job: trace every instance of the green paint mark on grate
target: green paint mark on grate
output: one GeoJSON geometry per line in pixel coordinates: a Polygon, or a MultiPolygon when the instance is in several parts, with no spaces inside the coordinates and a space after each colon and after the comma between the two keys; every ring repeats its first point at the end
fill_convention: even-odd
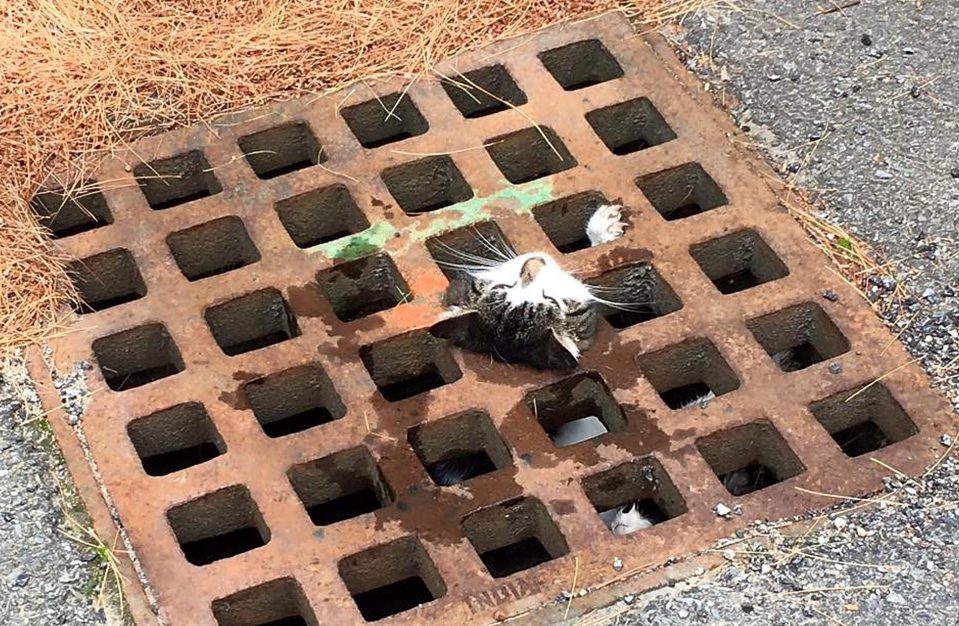
{"type": "Polygon", "coordinates": [[[553,186],[547,178],[516,187],[503,180],[503,186],[499,191],[484,197],[477,197],[431,213],[432,219],[415,224],[400,231],[388,223],[380,222],[361,232],[317,246],[311,250],[339,262],[351,260],[368,255],[383,248],[387,242],[402,232],[405,243],[398,252],[405,250],[411,242],[421,241],[438,233],[470,225],[492,217],[489,208],[494,206],[508,209],[519,215],[531,215],[532,208],[553,199],[553,186]]]}

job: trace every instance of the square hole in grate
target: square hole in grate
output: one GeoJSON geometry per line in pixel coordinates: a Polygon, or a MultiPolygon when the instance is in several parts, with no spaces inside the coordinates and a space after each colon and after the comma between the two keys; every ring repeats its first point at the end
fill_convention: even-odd
{"type": "Polygon", "coordinates": [[[426,133],[430,126],[413,101],[406,94],[394,93],[386,96],[341,109],[341,114],[352,132],[363,147],[371,149],[426,133]]]}
{"type": "Polygon", "coordinates": [[[197,402],[187,402],[132,420],[127,427],[128,435],[140,459],[145,472],[152,476],[162,476],[206,462],[226,452],[226,447],[203,405],[197,402]]]}
{"type": "Polygon", "coordinates": [[[622,431],[626,425],[625,417],[601,376],[595,372],[583,372],[528,393],[525,399],[527,406],[556,446],[564,447],[611,432],[622,431]]]}
{"type": "Polygon", "coordinates": [[[332,382],[319,365],[312,364],[292,368],[251,381],[243,385],[243,394],[265,434],[273,439],[299,432],[342,418],[346,414],[346,409],[332,382]]]}
{"type": "Polygon", "coordinates": [[[459,380],[462,374],[445,343],[424,331],[416,331],[362,347],[360,351],[361,359],[383,397],[390,402],[399,401],[459,380]]]}
{"type": "Polygon", "coordinates": [[[839,393],[813,403],[810,408],[815,417],[833,438],[847,456],[854,457],[868,453],[909,438],[918,433],[918,428],[885,386],[877,382],[865,388],[858,388],[839,393]]]}
{"type": "Polygon", "coordinates": [[[728,200],[722,190],[697,162],[683,165],[637,178],[636,182],[643,194],[663,217],[669,221],[681,219],[703,213],[727,204],[728,200]]]}
{"type": "Polygon", "coordinates": [[[212,610],[218,626],[319,626],[316,618],[298,582],[292,578],[281,578],[264,583],[216,600],[212,604],[212,610]]]}
{"type": "Polygon", "coordinates": [[[557,249],[564,254],[591,247],[591,243],[587,235],[586,227],[589,220],[600,206],[610,203],[600,191],[586,191],[536,206],[532,210],[535,219],[557,249]]]}
{"type": "Polygon", "coordinates": [[[185,368],[178,348],[165,327],[159,323],[152,323],[126,330],[95,340],[92,345],[93,352],[107,384],[113,391],[122,391],[143,385],[177,373],[185,368]]]}
{"type": "Polygon", "coordinates": [[[442,81],[442,86],[458,110],[467,118],[475,118],[488,115],[525,104],[527,100],[526,96],[503,65],[498,64],[467,72],[452,79],[442,81]]]}
{"type": "Polygon", "coordinates": [[[318,526],[325,526],[356,517],[374,511],[390,504],[393,499],[391,491],[370,452],[364,447],[360,446],[292,467],[288,472],[288,478],[313,523],[318,526]]]}
{"type": "Polygon", "coordinates": [[[349,322],[391,308],[408,301],[412,296],[412,292],[390,256],[384,252],[336,265],[328,269],[319,271],[316,275],[316,279],[322,293],[331,304],[336,315],[342,322],[349,322]]]}
{"type": "Polygon", "coordinates": [[[473,191],[451,158],[445,155],[424,158],[386,169],[381,173],[381,177],[389,191],[404,212],[413,215],[437,210],[473,198],[473,191]]]}
{"type": "Polygon", "coordinates": [[[540,53],[538,57],[556,81],[566,90],[576,90],[618,78],[623,76],[623,70],[617,61],[601,42],[595,38],[570,44],[540,53]]]}
{"type": "Polygon", "coordinates": [[[231,557],[267,544],[270,539],[270,532],[263,520],[260,513],[247,488],[238,484],[205,495],[167,510],[167,520],[186,558],[190,563],[200,566],[231,557]]]}
{"type": "Polygon", "coordinates": [[[170,158],[137,165],[133,172],[150,207],[155,210],[162,210],[220,193],[222,188],[213,171],[202,152],[194,150],[170,158]]]}
{"type": "Polygon", "coordinates": [[[618,329],[625,328],[663,316],[681,309],[683,305],[676,293],[651,264],[639,264],[617,268],[586,282],[599,288],[595,290],[598,296],[617,305],[600,304],[599,310],[609,324],[618,329]]]}
{"type": "Polygon", "coordinates": [[[76,310],[82,314],[102,310],[138,299],[146,295],[147,289],[133,256],[128,250],[118,248],[76,261],[70,264],[68,271],[80,297],[76,310]]]}
{"type": "Polygon", "coordinates": [[[757,420],[744,425],[711,434],[697,440],[696,445],[699,452],[730,494],[740,496],[768,487],[803,473],[806,469],[774,426],[766,420],[757,420]]]}
{"type": "Polygon", "coordinates": [[[238,142],[239,146],[250,166],[260,179],[269,179],[289,173],[324,162],[326,158],[321,147],[307,124],[303,122],[293,122],[241,137],[238,142]]]}
{"type": "Polygon", "coordinates": [[[570,552],[566,541],[550,517],[545,506],[538,500],[528,497],[512,500],[476,511],[462,520],[462,529],[492,577],[501,578],[563,556],[570,552]]]}
{"type": "Polygon", "coordinates": [[[54,238],[67,237],[114,223],[105,199],[94,181],[86,181],[74,190],[58,189],[38,192],[30,202],[31,211],[36,215],[40,225],[50,230],[54,238]]]}
{"type": "Polygon", "coordinates": [[[619,535],[644,529],[677,517],[687,512],[687,505],[660,462],[652,455],[614,467],[609,470],[586,477],[581,483],[587,497],[607,527],[615,534],[619,535]]]}
{"type": "Polygon", "coordinates": [[[299,336],[300,332],[293,315],[279,291],[273,288],[265,288],[233,299],[206,309],[204,316],[214,338],[225,354],[232,356],[262,348],[299,336]]]}
{"type": "Polygon", "coordinates": [[[586,120],[611,152],[617,155],[625,155],[676,139],[676,135],[650,101],[645,97],[631,100],[586,113],[586,120]]]}
{"type": "Polygon", "coordinates": [[[842,354],[849,350],[849,342],[818,304],[807,302],[767,315],[747,321],[747,326],[757,340],[780,368],[785,372],[797,371],[842,354]]]}
{"type": "Polygon", "coordinates": [[[250,238],[242,220],[235,216],[226,216],[186,229],[171,233],[166,240],[177,265],[188,280],[193,281],[234,270],[256,262],[260,260],[260,254],[250,238]]]}
{"type": "Polygon", "coordinates": [[[443,597],[446,593],[446,586],[432,561],[418,539],[411,535],[388,543],[380,545],[342,559],[338,564],[339,574],[365,620],[374,621],[400,613],[443,597]]]}
{"type": "Polygon", "coordinates": [[[495,222],[481,222],[429,237],[426,241],[426,246],[430,254],[446,277],[452,281],[461,271],[460,267],[481,265],[484,260],[500,262],[516,254],[512,245],[495,222]]]}
{"type": "Polygon", "coordinates": [[[369,229],[370,224],[355,202],[348,189],[343,185],[338,184],[300,194],[277,202],[275,208],[282,224],[298,247],[305,248],[324,243],[369,229]]]}
{"type": "Polygon", "coordinates": [[[546,126],[535,128],[529,128],[492,138],[487,143],[486,149],[495,164],[511,184],[519,184],[561,172],[576,166],[577,162],[553,129],[546,126]]]}
{"type": "Polygon", "coordinates": [[[701,338],[688,340],[660,350],[637,357],[636,362],[643,374],[659,394],[666,405],[674,410],[703,404],[716,397],[738,389],[740,381],[711,341],[701,338]]]}
{"type": "Polygon", "coordinates": [[[789,274],[789,270],[763,239],[754,230],[742,230],[713,240],[691,246],[690,252],[703,271],[721,293],[726,294],[734,293],[785,277],[789,274]]]}
{"type": "Polygon", "coordinates": [[[487,413],[479,410],[471,410],[432,422],[420,425],[409,430],[408,441],[436,485],[449,486],[511,465],[511,455],[487,413]]]}

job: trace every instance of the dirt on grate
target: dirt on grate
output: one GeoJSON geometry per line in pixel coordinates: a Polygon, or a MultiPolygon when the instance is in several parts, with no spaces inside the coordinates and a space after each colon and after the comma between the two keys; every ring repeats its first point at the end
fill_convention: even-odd
{"type": "MultiPolygon", "coordinates": [[[[333,3],[322,0],[293,3],[276,0],[213,3],[202,0],[112,2],[108,0],[26,0],[7,7],[0,30],[0,202],[0,354],[55,333],[62,303],[76,296],[64,269],[68,260],[37,224],[35,211],[48,228],[53,214],[68,223],[98,212],[96,193],[116,183],[100,180],[97,188],[84,184],[101,157],[134,138],[265,103],[333,89],[354,81],[388,75],[421,81],[430,75],[432,63],[466,49],[620,6],[642,23],[674,18],[713,0],[580,0],[561,2],[542,0],[456,2],[452,0],[424,3],[417,0],[367,0],[333,3]],[[30,197],[45,182],[47,173],[69,167],[79,172],[68,187],[70,197],[80,199],[79,215],[70,216],[62,198],[52,198],[31,212],[30,197]]],[[[152,155],[142,155],[129,164],[131,168],[152,155]]]]}

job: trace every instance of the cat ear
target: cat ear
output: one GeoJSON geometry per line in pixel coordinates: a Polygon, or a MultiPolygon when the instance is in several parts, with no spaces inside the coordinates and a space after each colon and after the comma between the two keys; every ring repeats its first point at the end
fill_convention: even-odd
{"type": "Polygon", "coordinates": [[[570,337],[558,334],[553,330],[547,338],[544,349],[547,367],[551,368],[572,369],[578,367],[578,360],[580,353],[575,343],[570,337]]]}
{"type": "Polygon", "coordinates": [[[487,332],[478,315],[474,310],[463,314],[441,320],[430,328],[430,334],[435,337],[448,340],[455,345],[471,351],[486,352],[490,351],[492,345],[487,332]]]}
{"type": "Polygon", "coordinates": [[[458,275],[451,280],[444,294],[443,303],[446,307],[467,307],[473,303],[477,290],[475,283],[468,275],[458,275]]]}

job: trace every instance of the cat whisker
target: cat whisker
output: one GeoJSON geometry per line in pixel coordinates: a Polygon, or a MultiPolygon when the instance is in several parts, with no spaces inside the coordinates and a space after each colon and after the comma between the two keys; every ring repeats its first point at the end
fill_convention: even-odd
{"type": "Polygon", "coordinates": [[[508,261],[515,257],[515,253],[507,247],[503,250],[499,249],[494,242],[486,238],[479,229],[474,227],[473,230],[480,242],[497,257],[505,261],[508,261]]]}
{"type": "Polygon", "coordinates": [[[452,257],[471,262],[483,267],[493,267],[499,265],[497,261],[469,253],[465,251],[454,248],[441,241],[437,241],[438,245],[443,247],[452,257]]]}
{"type": "Polygon", "coordinates": [[[629,312],[641,312],[647,310],[657,302],[651,301],[626,303],[607,300],[594,296],[593,299],[597,303],[613,309],[629,312]]]}
{"type": "Polygon", "coordinates": [[[479,266],[435,260],[437,264],[443,267],[454,269],[466,272],[481,272],[487,270],[487,266],[479,266]]]}
{"type": "Polygon", "coordinates": [[[624,291],[622,287],[615,287],[603,285],[598,285],[586,284],[587,289],[591,291],[595,291],[611,293],[620,293],[624,291]]]}

